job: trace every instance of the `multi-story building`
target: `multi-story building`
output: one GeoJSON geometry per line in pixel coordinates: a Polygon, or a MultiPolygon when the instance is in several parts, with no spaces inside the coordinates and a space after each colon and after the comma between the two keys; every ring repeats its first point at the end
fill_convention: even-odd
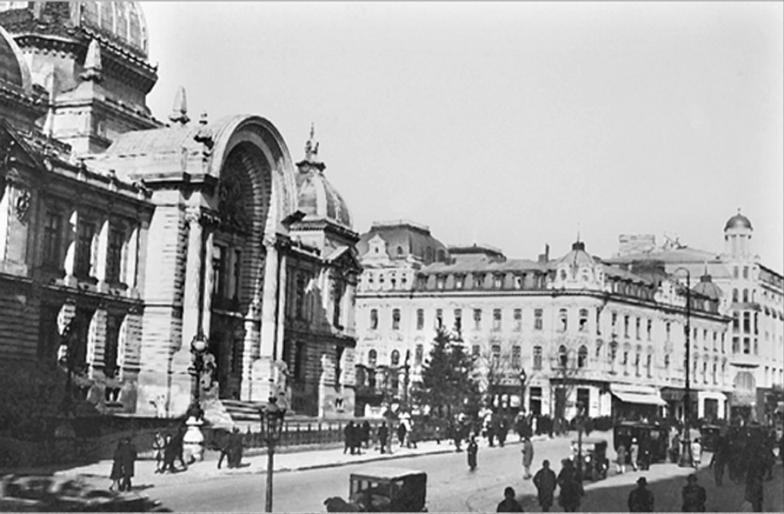
{"type": "Polygon", "coordinates": [[[345,202],[325,178],[312,133],[303,159],[295,168],[284,139],[266,118],[244,115],[190,123],[184,90],[179,91],[167,125],[151,116],[145,98],[158,77],[147,56],[148,35],[141,8],[136,2],[67,2],[3,2],[0,11],[0,109],[4,120],[0,129],[0,352],[4,364],[19,366],[37,363],[55,368],[67,355],[79,389],[99,410],[161,416],[182,416],[191,400],[191,341],[204,337],[207,342],[206,369],[198,381],[207,402],[220,409],[223,401],[263,402],[272,394],[286,397],[299,413],[328,416],[353,415],[354,290],[360,268],[354,254],[357,240],[345,202]]]}
{"type": "MultiPolygon", "coordinates": [[[[496,406],[518,408],[523,390],[519,378],[521,370],[527,375],[522,403],[529,411],[572,417],[581,403],[590,415],[681,415],[685,381],[685,327],[688,322],[692,347],[690,368],[694,416],[723,418],[732,384],[729,373],[729,318],[719,312],[719,290],[706,274],[690,291],[689,317],[682,286],[656,262],[639,263],[631,270],[610,265],[586,252],[584,242],[578,242],[561,258],[549,260],[549,250],[536,261],[507,259],[500,250],[484,246],[449,247],[442,260],[422,267],[406,283],[388,280],[393,269],[399,276],[400,263],[391,257],[398,253],[384,238],[384,232],[375,228],[361,238],[374,243],[361,248],[361,261],[365,268],[357,298],[358,362],[358,403],[377,403],[380,395],[364,394],[391,386],[399,401],[404,399],[404,383],[416,381],[437,328],[447,329],[476,357],[482,377],[496,406]],[[388,256],[386,270],[381,264],[378,255],[388,256]],[[379,385],[378,373],[383,372],[384,386],[379,385]],[[371,269],[368,259],[379,263],[371,269]]],[[[401,233],[414,231],[409,224],[386,229],[405,240],[401,233]]]]}
{"type": "MultiPolygon", "coordinates": [[[[777,388],[784,386],[784,278],[780,273],[762,263],[758,255],[754,255],[752,242],[753,228],[749,219],[739,212],[727,220],[724,227],[724,252],[712,252],[689,247],[678,243],[659,248],[652,245],[644,251],[622,246],[619,255],[608,260],[623,267],[640,260],[654,259],[662,262],[667,270],[686,269],[694,276],[708,272],[722,291],[722,310],[732,317],[728,355],[733,391],[730,404],[733,415],[764,421],[769,412],[765,410],[767,396],[777,388]]],[[[654,236],[647,236],[648,241],[654,236]]]]}

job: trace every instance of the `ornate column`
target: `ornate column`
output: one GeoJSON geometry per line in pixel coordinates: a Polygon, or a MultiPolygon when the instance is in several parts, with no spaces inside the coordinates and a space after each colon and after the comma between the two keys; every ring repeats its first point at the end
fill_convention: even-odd
{"type": "Polygon", "coordinates": [[[75,272],[77,243],[79,214],[76,208],[74,207],[68,220],[68,225],[66,233],[65,246],[66,249],[64,262],[65,280],[66,285],[75,285],[76,281],[75,272]]]}
{"type": "Polygon", "coordinates": [[[203,333],[209,337],[210,334],[212,293],[215,279],[212,269],[213,250],[214,250],[213,244],[214,239],[212,227],[207,225],[203,254],[204,256],[204,279],[201,318],[201,322],[203,333]]]}
{"type": "Polygon", "coordinates": [[[98,281],[98,286],[99,290],[106,290],[106,281],[108,258],[108,244],[110,225],[109,217],[104,217],[100,223],[97,235],[98,244],[97,245],[97,254],[95,258],[95,276],[98,281]]]}
{"type": "Polygon", "coordinates": [[[199,209],[187,209],[185,217],[188,228],[188,240],[183,301],[182,328],[181,349],[188,351],[191,339],[197,334],[200,308],[200,290],[201,286],[203,231],[199,209]]]}

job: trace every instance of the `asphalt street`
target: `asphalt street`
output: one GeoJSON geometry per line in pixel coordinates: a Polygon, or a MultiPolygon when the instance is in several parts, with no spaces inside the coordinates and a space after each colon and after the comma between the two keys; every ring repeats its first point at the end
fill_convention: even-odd
{"type": "MultiPolygon", "coordinates": [[[[332,496],[347,497],[350,473],[369,467],[387,466],[411,468],[428,473],[427,508],[432,512],[494,511],[507,484],[514,487],[527,512],[538,511],[533,483],[522,479],[521,444],[509,444],[503,448],[480,447],[477,471],[468,471],[465,452],[422,456],[390,461],[290,472],[276,473],[274,477],[274,511],[285,512],[324,512],[323,500],[332,496]]],[[[263,512],[266,474],[247,474],[211,478],[156,486],[144,492],[150,496],[161,500],[164,506],[175,511],[205,512],[210,511],[263,512]]],[[[628,494],[640,476],[646,476],[656,497],[656,511],[680,511],[680,491],[690,470],[670,464],[655,464],[648,471],[630,472],[593,483],[585,482],[586,493],[581,511],[625,511],[628,494]]],[[[719,489],[714,485],[709,470],[705,468],[699,472],[700,481],[708,490],[708,511],[728,511],[749,510],[743,502],[743,485],[727,483],[719,489]]],[[[569,439],[564,437],[535,443],[534,471],[540,467],[543,459],[549,459],[557,472],[560,468],[560,460],[569,454],[569,439]]],[[[783,511],[784,507],[781,492],[783,488],[782,467],[778,463],[774,480],[766,483],[765,511],[783,511]]],[[[552,511],[562,510],[556,505],[552,511]]]]}

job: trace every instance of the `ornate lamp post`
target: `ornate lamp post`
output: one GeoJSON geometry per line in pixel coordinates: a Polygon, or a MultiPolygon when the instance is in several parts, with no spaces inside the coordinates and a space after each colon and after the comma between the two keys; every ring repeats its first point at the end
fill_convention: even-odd
{"type": "Polygon", "coordinates": [[[261,426],[262,435],[267,445],[267,472],[266,483],[265,512],[272,512],[273,490],[273,475],[274,453],[275,446],[280,439],[282,431],[286,408],[277,405],[277,398],[271,397],[266,407],[260,410],[261,426]]]}
{"type": "Polygon", "coordinates": [[[186,413],[187,419],[186,423],[187,429],[183,439],[183,443],[190,455],[190,460],[203,460],[204,446],[204,438],[200,428],[203,422],[203,411],[200,405],[201,377],[204,367],[204,356],[207,350],[208,342],[202,330],[200,328],[190,345],[190,349],[193,356],[193,366],[190,368],[193,378],[192,401],[186,413]]]}
{"type": "Polygon", "coordinates": [[[525,370],[521,368],[519,375],[520,384],[521,388],[520,407],[521,412],[525,411],[524,401],[525,395],[527,376],[525,370]]]}
{"type": "Polygon", "coordinates": [[[673,273],[685,271],[686,275],[686,304],[685,313],[686,317],[684,330],[685,336],[685,392],[683,401],[684,409],[684,427],[682,439],[683,448],[681,452],[679,464],[680,467],[693,467],[693,458],[691,450],[691,429],[690,427],[691,407],[690,371],[691,367],[690,348],[691,347],[690,340],[691,330],[690,323],[691,313],[690,272],[687,268],[681,267],[676,269],[673,273]]]}

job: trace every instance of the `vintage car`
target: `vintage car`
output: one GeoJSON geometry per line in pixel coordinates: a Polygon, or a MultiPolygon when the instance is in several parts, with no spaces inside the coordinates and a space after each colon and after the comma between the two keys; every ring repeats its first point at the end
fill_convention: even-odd
{"type": "Polygon", "coordinates": [[[348,511],[371,512],[426,512],[426,488],[427,476],[425,472],[401,468],[383,467],[381,468],[371,468],[350,475],[349,501],[345,502],[339,498],[328,498],[324,503],[328,512],[343,512],[348,511]]]}
{"type": "Polygon", "coordinates": [[[0,512],[128,512],[168,512],[158,502],[133,492],[119,493],[97,488],[78,478],[59,477],[43,475],[7,475],[0,478],[0,512]]]}
{"type": "MultiPolygon", "coordinates": [[[[647,444],[650,451],[651,463],[666,461],[667,455],[667,447],[668,443],[667,430],[665,427],[657,424],[639,422],[621,421],[614,425],[613,443],[616,451],[622,443],[628,451],[631,445],[632,439],[636,438],[641,449],[647,444]]],[[[631,456],[627,452],[627,459],[631,456]]]]}
{"type": "Polygon", "coordinates": [[[581,442],[577,439],[571,440],[572,454],[572,459],[576,462],[576,466],[580,469],[584,478],[589,478],[593,481],[606,478],[609,467],[609,460],[606,456],[608,443],[605,439],[595,438],[583,438],[581,442]],[[578,452],[581,452],[581,456],[582,462],[577,462],[579,457],[578,452]]]}
{"type": "Polygon", "coordinates": [[[715,451],[718,439],[724,430],[723,428],[717,425],[709,425],[707,424],[700,427],[700,438],[703,451],[711,452],[715,451]]]}

